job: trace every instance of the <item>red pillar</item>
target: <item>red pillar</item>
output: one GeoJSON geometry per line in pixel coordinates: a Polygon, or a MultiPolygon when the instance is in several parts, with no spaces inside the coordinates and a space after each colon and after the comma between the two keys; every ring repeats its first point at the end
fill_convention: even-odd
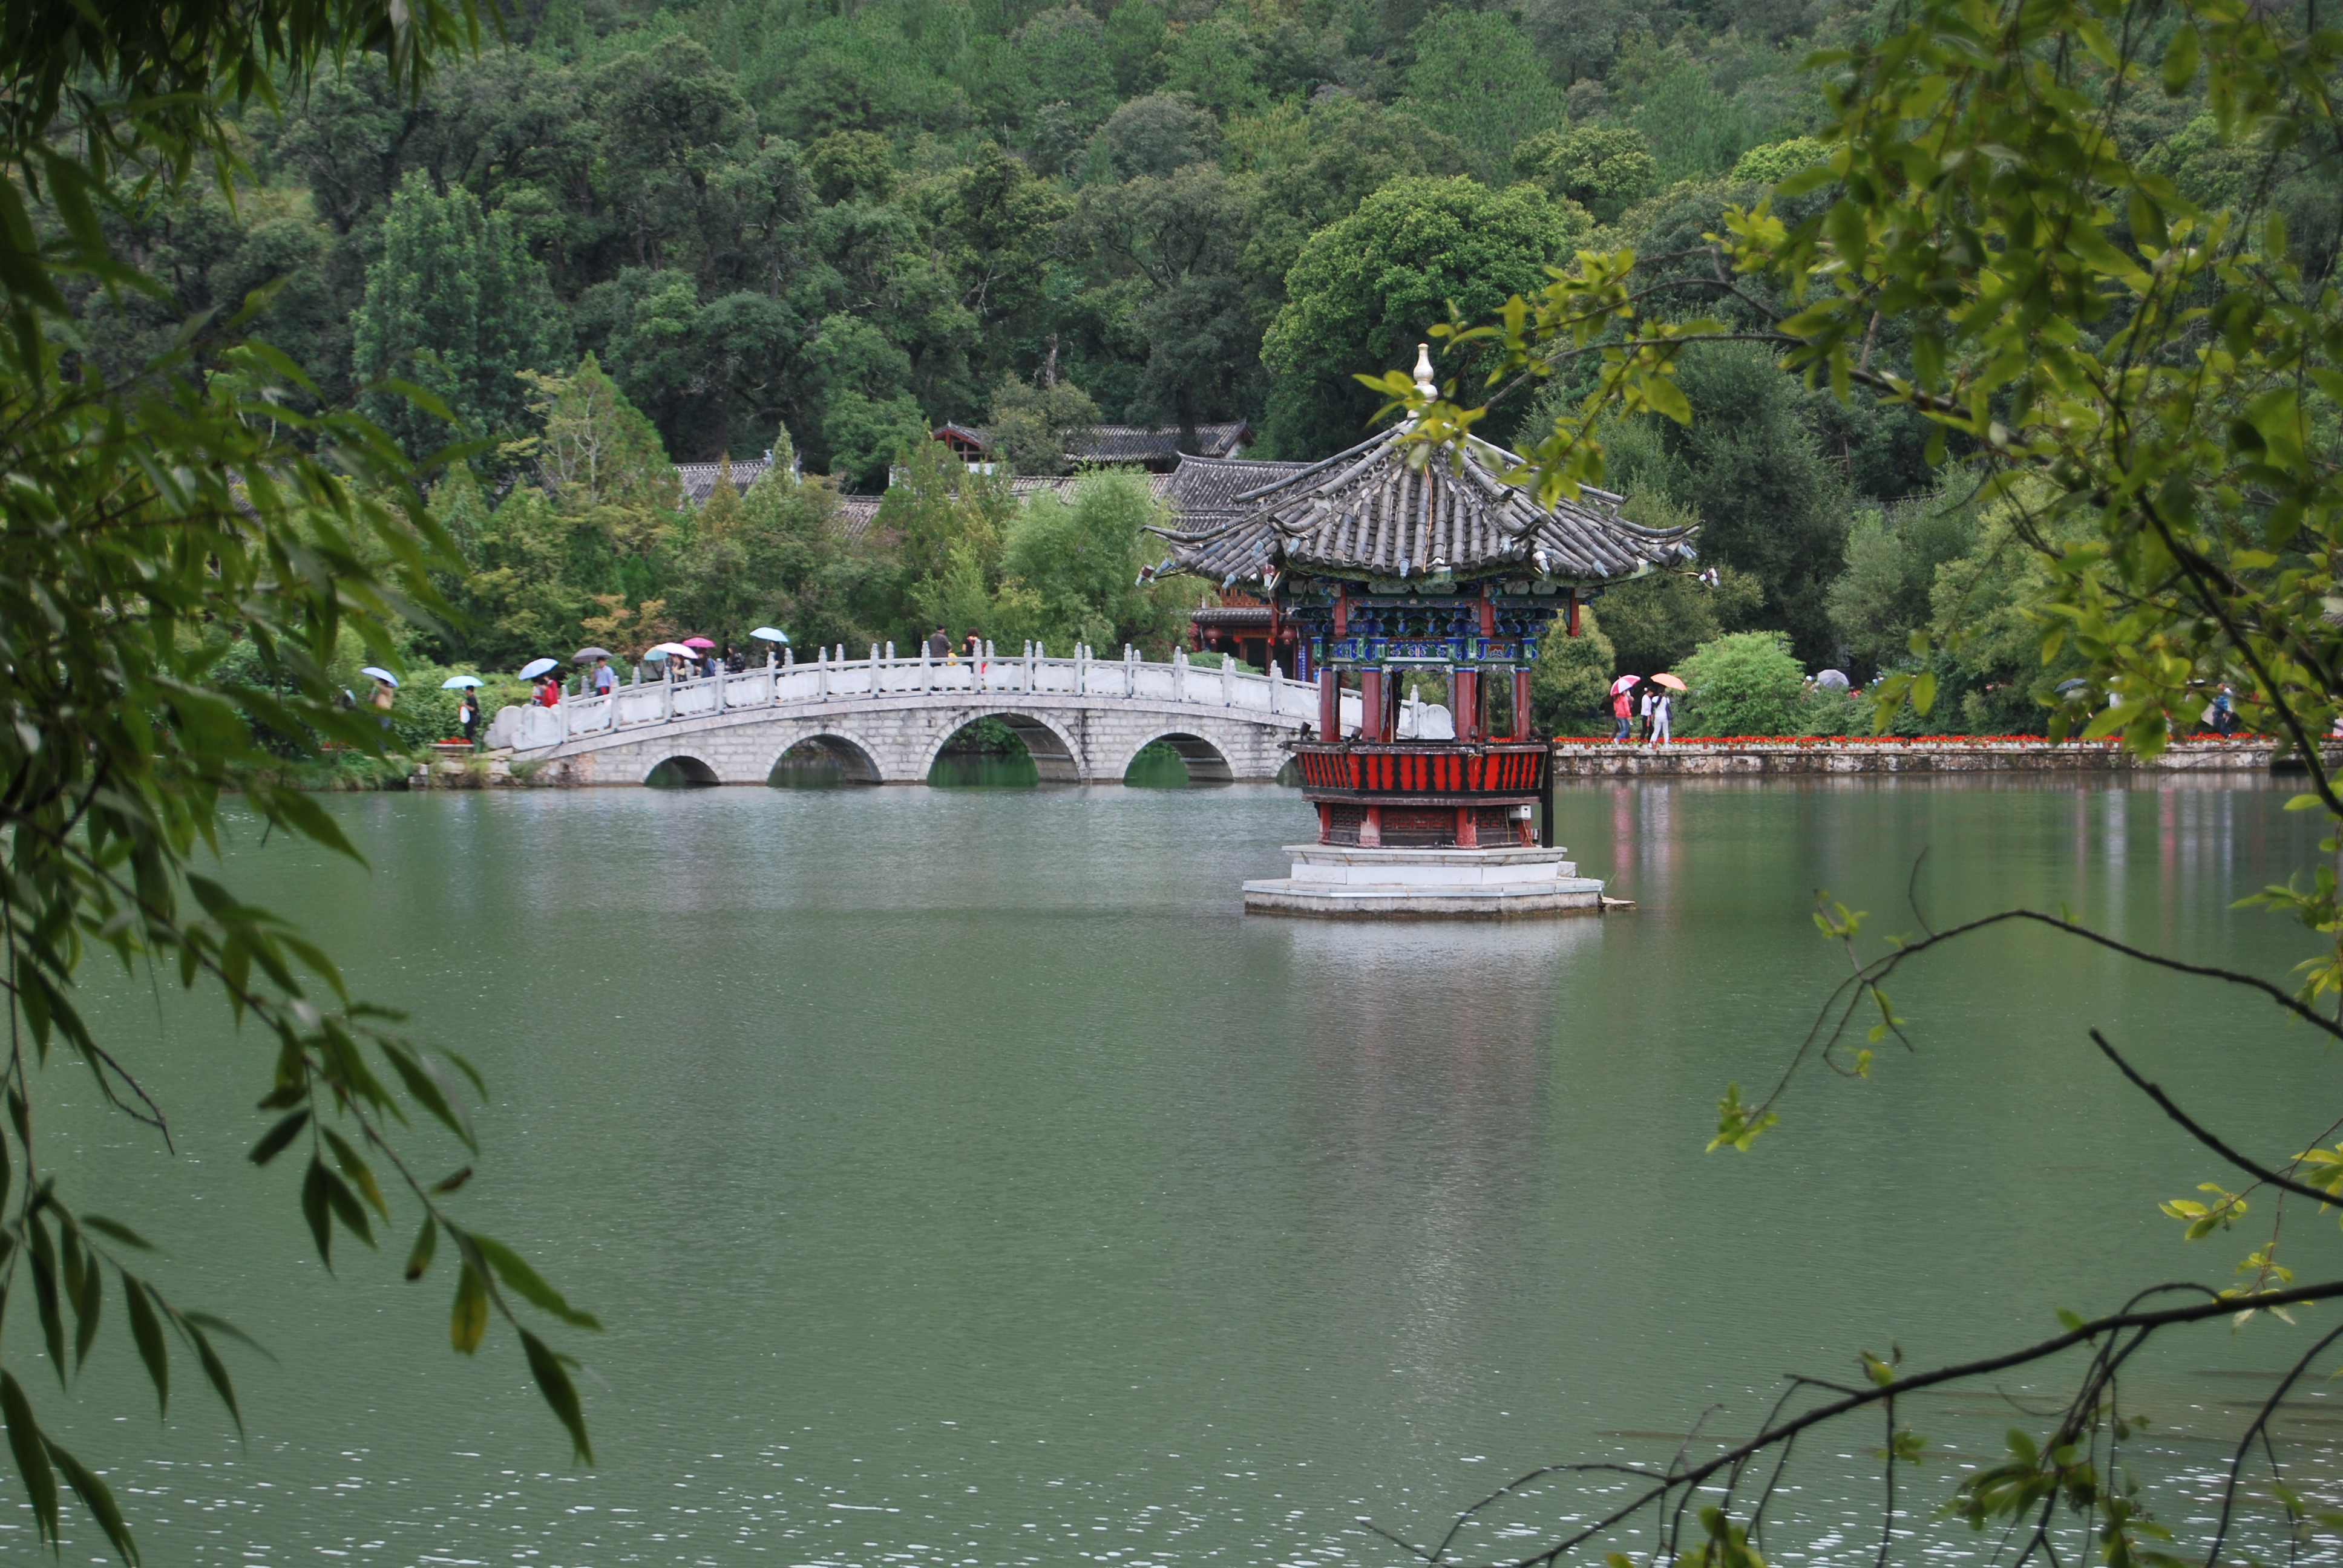
{"type": "Polygon", "coordinates": [[[1531,672],[1526,668],[1515,668],[1513,672],[1513,716],[1512,728],[1513,739],[1516,740],[1527,739],[1531,733],[1530,715],[1531,708],[1531,672]]]}
{"type": "Polygon", "coordinates": [[[1330,741],[1340,740],[1340,670],[1334,667],[1321,669],[1319,676],[1320,698],[1320,718],[1319,728],[1322,739],[1330,741]]]}
{"type": "Polygon", "coordinates": [[[1476,670],[1453,669],[1451,676],[1452,694],[1457,741],[1472,744],[1481,739],[1483,728],[1481,709],[1480,675],[1476,670]]]}
{"type": "Polygon", "coordinates": [[[1384,719],[1385,676],[1380,668],[1367,668],[1361,672],[1363,719],[1362,740],[1381,741],[1388,739],[1384,719]]]}
{"type": "Polygon", "coordinates": [[[1576,638],[1581,634],[1580,617],[1580,600],[1576,589],[1572,589],[1568,602],[1567,616],[1567,636],[1576,638]]]}
{"type": "Polygon", "coordinates": [[[1331,842],[1332,807],[1330,803],[1319,803],[1318,809],[1321,819],[1321,837],[1319,842],[1323,843],[1331,842]]]}
{"type": "Polygon", "coordinates": [[[1377,848],[1381,846],[1381,822],[1382,808],[1378,806],[1368,806],[1365,809],[1359,834],[1359,846],[1363,848],[1377,848]]]}
{"type": "Polygon", "coordinates": [[[1458,848],[1478,848],[1477,829],[1473,809],[1468,806],[1456,808],[1455,842],[1458,848]]]}

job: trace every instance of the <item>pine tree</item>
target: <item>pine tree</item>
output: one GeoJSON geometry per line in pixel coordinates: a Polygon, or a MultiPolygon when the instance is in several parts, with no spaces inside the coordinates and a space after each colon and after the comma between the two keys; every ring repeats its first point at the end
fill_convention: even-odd
{"type": "Polygon", "coordinates": [[[743,512],[742,503],[734,481],[728,454],[719,459],[718,477],[709,496],[699,510],[697,531],[702,539],[715,541],[733,539],[740,533],[743,512]]]}
{"type": "Polygon", "coordinates": [[[518,373],[567,363],[567,316],[555,306],[544,267],[532,257],[503,213],[483,214],[476,198],[460,186],[439,196],[417,171],[395,194],[383,228],[383,255],[367,270],[364,299],[354,323],[354,364],[361,382],[395,378],[413,383],[440,399],[453,417],[453,427],[393,392],[369,392],[362,401],[365,411],[417,457],[458,439],[480,440],[510,434],[521,425],[528,410],[518,373]]]}

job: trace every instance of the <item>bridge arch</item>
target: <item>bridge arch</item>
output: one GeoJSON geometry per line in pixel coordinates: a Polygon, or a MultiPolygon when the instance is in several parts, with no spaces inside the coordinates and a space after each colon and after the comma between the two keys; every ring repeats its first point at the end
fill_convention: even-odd
{"type": "Polygon", "coordinates": [[[860,784],[878,784],[885,781],[885,776],[870,747],[860,739],[832,729],[822,729],[795,737],[776,754],[765,770],[764,780],[769,784],[785,759],[807,747],[817,748],[838,764],[846,781],[860,784]]]}
{"type": "Polygon", "coordinates": [[[1141,750],[1159,741],[1172,748],[1186,767],[1191,783],[1229,783],[1234,781],[1235,770],[1227,754],[1212,741],[1190,730],[1165,729],[1146,736],[1131,748],[1112,777],[1119,780],[1126,777],[1141,750]]]}
{"type": "Polygon", "coordinates": [[[677,752],[662,759],[648,770],[642,781],[645,785],[695,788],[719,785],[723,781],[715,769],[703,759],[687,753],[677,752]]]}
{"type": "Polygon", "coordinates": [[[1082,783],[1089,775],[1081,747],[1072,735],[1054,720],[1038,713],[1011,709],[970,709],[952,714],[950,726],[928,747],[915,777],[925,781],[947,743],[969,725],[988,718],[1006,725],[1025,746],[1042,783],[1082,783]]]}

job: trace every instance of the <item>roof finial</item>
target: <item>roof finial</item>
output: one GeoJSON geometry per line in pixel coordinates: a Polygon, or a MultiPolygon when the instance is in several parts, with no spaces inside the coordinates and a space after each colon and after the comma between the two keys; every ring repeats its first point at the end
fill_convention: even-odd
{"type": "Polygon", "coordinates": [[[1437,395],[1434,374],[1427,343],[1419,342],[1419,352],[1413,373],[1414,383],[1418,390],[1429,397],[1437,395]]]}

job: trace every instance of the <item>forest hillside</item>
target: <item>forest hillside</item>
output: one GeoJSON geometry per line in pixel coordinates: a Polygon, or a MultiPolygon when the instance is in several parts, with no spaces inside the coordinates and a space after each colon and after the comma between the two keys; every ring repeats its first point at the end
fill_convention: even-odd
{"type": "MultiPolygon", "coordinates": [[[[166,348],[186,317],[275,289],[261,328],[335,402],[354,398],[420,457],[456,438],[474,443],[437,500],[480,568],[464,591],[477,619],[434,651],[483,659],[747,617],[793,617],[802,642],[908,640],[939,619],[1099,642],[1175,636],[1171,599],[1123,593],[1111,607],[1030,582],[1010,566],[1017,543],[1085,515],[1142,554],[1134,496],[1118,490],[1037,522],[919,452],[945,419],[1038,431],[1032,452],[1081,422],[1251,423],[1259,457],[1315,457],[1359,439],[1377,404],[1351,377],[1401,365],[1448,307],[1483,314],[1590,242],[1694,253],[1723,209],[1815,161],[1821,89],[1801,61],[1875,25],[1871,10],[1822,0],[1519,0],[1483,6],[1412,0],[520,0],[502,36],[404,101],[368,59],[242,123],[252,186],[136,210],[118,240],[175,297],[88,298],[85,352],[113,370],[166,348]],[[779,446],[830,481],[816,494],[745,498],[712,524],[676,500],[665,463],[758,457],[779,446]],[[612,437],[628,480],[545,487],[564,432],[612,437]],[[850,540],[829,516],[840,493],[878,494],[912,456],[924,477],[890,494],[877,526],[850,540]],[[370,386],[391,376],[425,387],[454,414],[453,427],[370,386]]],[[[2035,728],[2043,671],[2005,660],[2025,643],[2003,525],[1936,491],[1916,420],[1805,387],[1746,345],[1700,351],[1683,368],[1694,422],[1620,431],[1612,472],[1641,516],[1697,518],[1716,589],[1672,579],[1612,594],[1600,608],[1621,668],[1659,668],[1723,631],[1778,631],[1808,669],[1836,662],[1862,678],[1901,658],[1908,629],[1953,606],[2009,631],[1941,656],[1951,712],[1976,728],[2035,728]]],[[[2117,130],[2213,205],[2259,176],[2260,156],[2219,146],[2199,100],[2134,98],[2117,130]]],[[[2272,201],[2331,263],[2338,181],[2309,155],[2281,169],[2272,201]]],[[[1532,397],[1500,406],[1485,428],[1501,439],[1538,421],[1532,397]]]]}

